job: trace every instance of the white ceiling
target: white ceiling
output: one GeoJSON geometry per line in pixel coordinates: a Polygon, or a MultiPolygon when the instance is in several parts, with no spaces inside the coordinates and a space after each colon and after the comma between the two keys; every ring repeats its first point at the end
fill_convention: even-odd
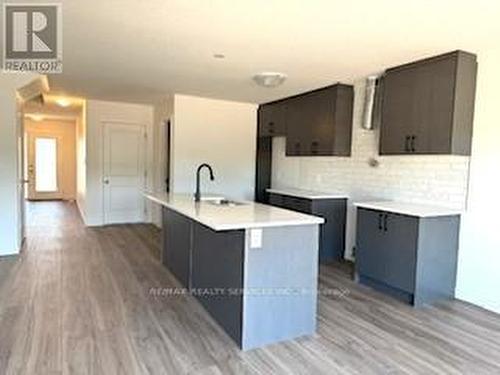
{"type": "Polygon", "coordinates": [[[348,82],[397,64],[456,49],[464,49],[472,52],[497,47],[500,42],[500,1],[424,0],[382,0],[376,1],[314,0],[67,0],[63,2],[64,74],[50,76],[51,87],[56,91],[78,96],[114,100],[148,102],[169,93],[181,93],[252,102],[263,102],[341,81],[348,82]],[[259,71],[277,71],[286,73],[289,78],[283,86],[275,89],[259,88],[253,82],[250,77],[259,71]],[[226,55],[226,59],[214,59],[214,52],[226,55]]]}

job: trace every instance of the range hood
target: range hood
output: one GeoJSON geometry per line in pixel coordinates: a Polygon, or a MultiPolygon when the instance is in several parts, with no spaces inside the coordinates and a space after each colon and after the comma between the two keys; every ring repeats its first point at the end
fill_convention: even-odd
{"type": "Polygon", "coordinates": [[[372,130],[377,127],[380,123],[381,101],[382,77],[376,76],[369,76],[366,81],[365,92],[364,108],[363,110],[362,127],[367,130],[372,130]]]}

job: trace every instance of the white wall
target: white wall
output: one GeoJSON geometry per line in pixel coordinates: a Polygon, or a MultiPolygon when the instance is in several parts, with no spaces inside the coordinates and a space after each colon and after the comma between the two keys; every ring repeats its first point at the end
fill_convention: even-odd
{"type": "Polygon", "coordinates": [[[147,167],[148,173],[147,188],[151,189],[153,185],[153,173],[154,167],[153,158],[153,107],[148,105],[112,102],[92,100],[88,100],[86,104],[86,187],[84,208],[83,208],[85,224],[91,226],[98,226],[104,224],[103,209],[103,157],[102,153],[103,145],[103,123],[108,122],[119,122],[125,124],[144,125],[148,134],[147,155],[147,167]]]}
{"type": "Polygon", "coordinates": [[[18,148],[19,144],[22,139],[22,128],[18,112],[20,109],[16,93],[17,89],[35,79],[36,75],[26,74],[8,74],[0,73],[0,256],[4,255],[17,254],[20,250],[21,240],[20,229],[21,209],[20,207],[21,201],[19,180],[21,179],[18,148]]]}
{"type": "Polygon", "coordinates": [[[361,125],[364,96],[364,79],[355,84],[355,99],[354,103],[352,151],[351,157],[285,157],[285,138],[275,138],[273,142],[272,187],[296,187],[321,191],[347,193],[350,198],[347,217],[346,242],[346,257],[352,260],[352,250],[355,245],[356,211],[351,202],[358,200],[389,199],[420,203],[436,204],[445,206],[461,208],[465,207],[468,176],[469,157],[457,156],[378,156],[379,133],[378,129],[372,131],[364,130],[361,125]],[[375,158],[381,163],[377,168],[370,167],[367,161],[371,158],[375,158]]]}
{"type": "Polygon", "coordinates": [[[86,192],[87,188],[86,179],[87,172],[86,161],[87,154],[86,131],[86,102],[84,102],[81,113],[76,122],[76,154],[77,176],[77,184],[76,201],[81,215],[84,222],[87,222],[86,217],[86,192]]]}
{"type": "Polygon", "coordinates": [[[210,164],[214,168],[215,182],[209,181],[207,171],[203,171],[202,184],[202,193],[216,193],[236,199],[254,200],[256,142],[257,106],[253,104],[210,99],[183,95],[174,95],[174,120],[172,132],[172,185],[174,193],[187,193],[192,194],[195,190],[195,175],[197,166],[205,162],[210,164]]]}
{"type": "Polygon", "coordinates": [[[462,217],[461,235],[458,270],[457,297],[500,313],[500,231],[498,227],[500,208],[500,119],[498,108],[500,104],[500,47],[496,50],[490,49],[478,54],[479,70],[471,165],[470,188],[467,213],[462,217]]]}
{"type": "MultiPolygon", "coordinates": [[[[170,119],[172,125],[174,120],[174,96],[169,96],[155,103],[154,108],[154,140],[154,162],[155,166],[154,177],[154,191],[165,191],[166,167],[167,159],[171,157],[166,152],[166,133],[165,121],[170,119]]],[[[161,228],[161,206],[155,204],[151,206],[152,222],[161,228]]]]}

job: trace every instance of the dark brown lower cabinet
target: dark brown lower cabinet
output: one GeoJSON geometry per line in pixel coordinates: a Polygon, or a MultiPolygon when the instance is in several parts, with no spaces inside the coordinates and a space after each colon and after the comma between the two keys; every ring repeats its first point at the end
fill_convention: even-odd
{"type": "Polygon", "coordinates": [[[360,282],[416,306],[442,299],[449,299],[454,297],[456,277],[459,225],[460,221],[460,216],[416,217],[368,209],[358,208],[357,218],[356,255],[356,276],[360,282]]]}
{"type": "Polygon", "coordinates": [[[325,263],[344,259],[345,241],[346,209],[347,199],[309,199],[273,193],[269,193],[269,204],[279,207],[317,216],[325,218],[325,222],[320,228],[320,237],[319,256],[320,262],[325,263]]]}

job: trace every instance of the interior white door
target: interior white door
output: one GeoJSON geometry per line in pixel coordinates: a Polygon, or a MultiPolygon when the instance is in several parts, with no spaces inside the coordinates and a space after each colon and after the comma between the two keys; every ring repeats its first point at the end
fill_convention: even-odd
{"type": "Polygon", "coordinates": [[[104,224],[144,222],[145,218],[145,202],[141,191],[145,188],[146,178],[145,151],[145,126],[117,123],[104,123],[103,177],[104,219],[104,224]]]}
{"type": "Polygon", "coordinates": [[[20,110],[21,104],[20,100],[17,98],[17,125],[16,129],[17,135],[17,165],[18,185],[17,189],[18,199],[18,246],[21,248],[26,235],[25,191],[26,185],[28,183],[26,170],[27,150],[24,135],[24,118],[22,110],[20,110]]]}

